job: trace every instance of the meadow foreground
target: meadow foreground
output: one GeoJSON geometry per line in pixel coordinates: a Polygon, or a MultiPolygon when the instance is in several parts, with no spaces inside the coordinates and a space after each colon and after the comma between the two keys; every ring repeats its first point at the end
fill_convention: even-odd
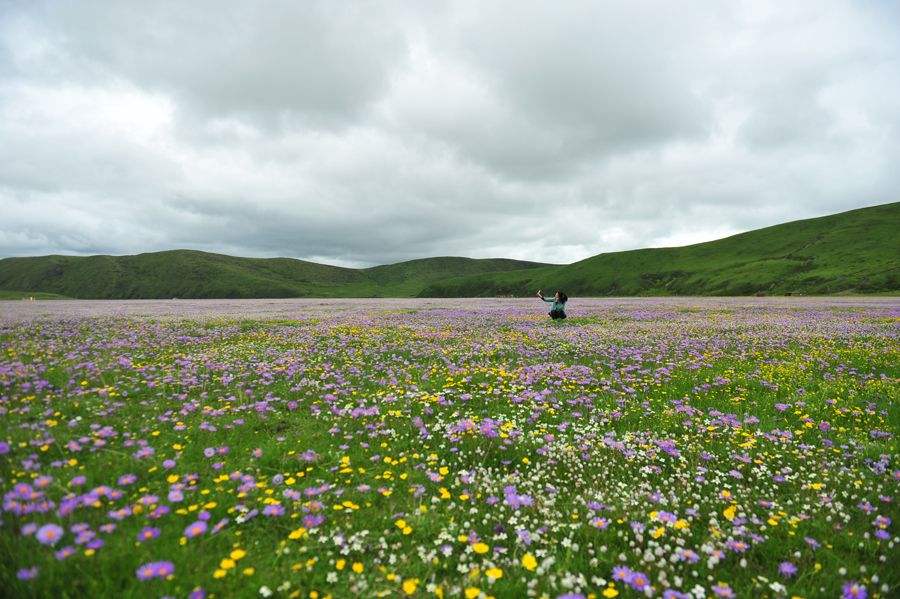
{"type": "Polygon", "coordinates": [[[0,588],[5,596],[344,597],[360,596],[515,597],[890,597],[898,594],[898,431],[900,427],[900,301],[896,298],[575,300],[564,323],[551,323],[537,300],[266,300],[235,302],[0,302],[0,559],[0,588]]]}

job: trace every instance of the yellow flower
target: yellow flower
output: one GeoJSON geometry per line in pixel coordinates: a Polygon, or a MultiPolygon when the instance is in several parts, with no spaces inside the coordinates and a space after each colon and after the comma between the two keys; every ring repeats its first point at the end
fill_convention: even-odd
{"type": "Polygon", "coordinates": [[[243,570],[243,574],[246,576],[251,576],[255,573],[255,569],[252,567],[248,567],[243,570]]]}
{"type": "Polygon", "coordinates": [[[502,577],[503,573],[502,569],[495,567],[486,570],[486,575],[490,578],[494,579],[498,579],[502,577]]]}
{"type": "Polygon", "coordinates": [[[410,595],[414,594],[417,588],[418,584],[418,579],[405,579],[402,585],[403,590],[406,595],[410,595]]]}
{"type": "Polygon", "coordinates": [[[364,570],[364,565],[360,562],[356,562],[352,564],[352,569],[355,573],[359,574],[363,572],[364,570]]]}
{"type": "Polygon", "coordinates": [[[467,587],[464,592],[466,599],[474,599],[480,595],[480,589],[475,587],[467,587]]]}
{"type": "Polygon", "coordinates": [[[236,566],[236,562],[229,558],[223,558],[220,563],[220,568],[226,570],[234,568],[236,566]]]}
{"type": "Polygon", "coordinates": [[[610,586],[605,589],[602,593],[604,597],[611,598],[618,596],[619,593],[614,587],[610,586]]]}
{"type": "Polygon", "coordinates": [[[220,569],[218,569],[213,573],[213,577],[217,579],[222,578],[227,574],[226,570],[220,569]]]}
{"type": "Polygon", "coordinates": [[[651,532],[651,536],[655,539],[657,539],[665,534],[665,527],[662,527],[662,526],[655,529],[651,532]]]}
{"type": "Polygon", "coordinates": [[[483,554],[489,552],[489,547],[485,543],[479,542],[473,545],[472,547],[475,552],[479,554],[483,554]]]}
{"type": "Polygon", "coordinates": [[[537,566],[537,562],[534,556],[530,553],[526,553],[522,559],[522,566],[526,569],[530,571],[534,571],[537,566]]]}
{"type": "Polygon", "coordinates": [[[737,509],[735,505],[731,505],[723,511],[723,514],[726,519],[730,521],[734,519],[737,509]]]}
{"type": "Polygon", "coordinates": [[[335,566],[338,571],[343,570],[346,564],[346,560],[342,559],[338,559],[335,565],[335,566]]]}
{"type": "Polygon", "coordinates": [[[306,529],[302,527],[294,530],[289,534],[289,539],[299,539],[306,534],[306,529]]]}
{"type": "Polygon", "coordinates": [[[246,551],[242,549],[234,549],[230,554],[230,558],[234,560],[239,560],[246,556],[246,551]]]}

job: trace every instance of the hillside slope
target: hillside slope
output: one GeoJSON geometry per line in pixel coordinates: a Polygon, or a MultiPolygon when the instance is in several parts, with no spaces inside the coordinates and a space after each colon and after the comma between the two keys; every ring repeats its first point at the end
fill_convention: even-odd
{"type": "Polygon", "coordinates": [[[54,294],[75,298],[172,298],[375,297],[465,297],[533,294],[535,290],[561,288],[571,295],[732,295],[804,293],[809,294],[900,292],[900,202],[832,215],[777,225],[710,242],[675,248],[655,248],[602,254],[568,265],[551,265],[514,260],[449,257],[427,258],[363,269],[345,268],[286,258],[263,259],[234,257],[191,250],[177,250],[126,256],[46,256],[0,259],[0,291],[17,298],[21,292],[54,294]]]}
{"type": "Polygon", "coordinates": [[[390,296],[414,296],[429,284],[448,276],[545,266],[538,263],[502,259],[430,258],[365,269],[345,268],[286,258],[261,259],[236,257],[189,250],[175,250],[127,256],[50,256],[0,259],[0,290],[45,292],[86,299],[173,298],[371,297],[390,296]]]}
{"type": "Polygon", "coordinates": [[[719,240],[676,248],[656,248],[601,254],[569,265],[503,273],[489,276],[479,275],[452,278],[426,287],[419,295],[442,297],[511,295],[529,295],[539,288],[547,290],[561,288],[571,295],[733,295],[802,293],[807,294],[829,294],[845,292],[869,293],[900,290],[900,203],[892,203],[823,217],[791,222],[744,233],[719,240]]]}

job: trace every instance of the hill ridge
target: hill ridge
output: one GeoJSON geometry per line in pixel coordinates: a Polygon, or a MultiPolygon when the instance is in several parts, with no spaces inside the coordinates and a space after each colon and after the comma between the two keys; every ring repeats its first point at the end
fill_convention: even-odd
{"type": "Polygon", "coordinates": [[[900,202],[896,202],[774,225],[692,245],[607,252],[568,264],[560,265],[501,258],[470,258],[458,256],[435,256],[364,268],[343,267],[284,257],[248,258],[190,249],[177,249],[120,256],[99,254],[88,256],[51,255],[0,259],[0,291],[12,297],[31,292],[87,299],[170,298],[375,297],[461,297],[533,294],[537,288],[562,288],[571,295],[731,295],[804,293],[808,294],[892,292],[900,290],[900,202]]]}

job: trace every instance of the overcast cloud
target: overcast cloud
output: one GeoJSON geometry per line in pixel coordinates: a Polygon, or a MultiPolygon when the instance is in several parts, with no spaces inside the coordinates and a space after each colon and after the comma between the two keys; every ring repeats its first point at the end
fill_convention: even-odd
{"type": "Polygon", "coordinates": [[[389,2],[59,1],[0,1],[0,255],[132,253],[189,247],[246,256],[287,256],[345,265],[369,265],[435,255],[515,258],[564,263],[608,251],[704,241],[771,224],[898,200],[900,185],[900,11],[896,2],[877,0],[646,2],[389,2]]]}

